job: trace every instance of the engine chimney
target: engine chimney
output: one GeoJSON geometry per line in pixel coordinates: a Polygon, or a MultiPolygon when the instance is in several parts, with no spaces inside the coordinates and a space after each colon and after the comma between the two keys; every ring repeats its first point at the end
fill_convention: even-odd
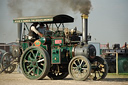
{"type": "Polygon", "coordinates": [[[82,42],[88,44],[88,38],[87,40],[88,36],[88,27],[87,29],[88,25],[88,15],[84,14],[81,15],[82,19],[82,42]]]}

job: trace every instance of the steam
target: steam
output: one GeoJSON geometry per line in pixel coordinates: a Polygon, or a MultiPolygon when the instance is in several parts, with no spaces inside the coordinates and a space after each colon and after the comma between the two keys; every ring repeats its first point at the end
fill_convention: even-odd
{"type": "Polygon", "coordinates": [[[17,17],[26,16],[32,16],[47,15],[51,15],[60,14],[68,12],[70,8],[74,11],[77,12],[79,12],[83,14],[89,14],[90,12],[91,6],[92,8],[91,1],[89,0],[8,0],[8,5],[10,12],[10,14],[15,15],[19,16],[17,17]]]}

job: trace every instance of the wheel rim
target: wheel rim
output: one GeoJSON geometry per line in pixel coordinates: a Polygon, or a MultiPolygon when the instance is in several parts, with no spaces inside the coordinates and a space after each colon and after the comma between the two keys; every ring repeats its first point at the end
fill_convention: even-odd
{"type": "Polygon", "coordinates": [[[13,56],[10,53],[7,52],[3,55],[3,57],[2,57],[2,65],[1,66],[2,66],[2,69],[5,69],[4,71],[5,73],[12,73],[15,69],[16,68],[16,64],[10,63],[13,62],[13,56]],[[7,68],[6,67],[7,67],[7,68]],[[6,68],[6,69],[5,68],[6,68]]]}
{"type": "Polygon", "coordinates": [[[50,66],[49,65],[48,63],[51,63],[47,61],[50,61],[48,60],[49,56],[47,54],[44,50],[45,49],[41,49],[37,47],[31,47],[31,48],[25,51],[22,57],[21,62],[21,68],[24,75],[29,79],[41,79],[45,77],[48,71],[50,66]]]}
{"type": "Polygon", "coordinates": [[[78,57],[74,57],[71,61],[69,67],[69,71],[70,75],[74,78],[72,79],[79,80],[86,80],[90,74],[91,69],[90,66],[91,68],[90,63],[86,57],[82,56],[76,56],[78,57]]]}
{"type": "Polygon", "coordinates": [[[104,59],[100,57],[96,57],[96,59],[92,64],[92,69],[91,78],[94,80],[100,80],[105,78],[108,72],[108,67],[107,63],[104,59]]]}

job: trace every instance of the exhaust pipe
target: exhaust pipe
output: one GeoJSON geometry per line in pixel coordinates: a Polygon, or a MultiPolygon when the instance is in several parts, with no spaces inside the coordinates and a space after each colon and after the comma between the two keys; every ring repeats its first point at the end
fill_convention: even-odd
{"type": "Polygon", "coordinates": [[[88,44],[88,15],[83,14],[81,15],[82,19],[82,42],[88,44]]]}
{"type": "Polygon", "coordinates": [[[72,50],[72,51],[74,54],[74,56],[78,56],[81,55],[87,57],[90,61],[91,59],[91,61],[95,59],[96,55],[96,49],[94,45],[90,44],[88,44],[89,39],[88,38],[88,15],[83,14],[81,15],[82,19],[82,43],[81,41],[80,45],[75,46],[72,50]]]}

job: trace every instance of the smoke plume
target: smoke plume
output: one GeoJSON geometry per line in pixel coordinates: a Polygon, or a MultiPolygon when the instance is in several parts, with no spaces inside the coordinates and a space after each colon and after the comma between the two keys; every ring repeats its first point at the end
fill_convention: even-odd
{"type": "Polygon", "coordinates": [[[10,14],[17,14],[19,16],[23,16],[22,11],[22,7],[23,1],[21,0],[9,0],[8,2],[8,6],[10,9],[10,14]]]}
{"type": "Polygon", "coordinates": [[[90,0],[59,0],[62,2],[65,4],[66,4],[70,7],[71,7],[73,11],[78,11],[83,14],[87,14],[88,15],[89,14],[92,7],[91,2],[90,0]]]}
{"type": "Polygon", "coordinates": [[[8,7],[11,15],[17,15],[18,17],[25,16],[35,16],[46,15],[50,15],[61,14],[66,13],[66,12],[68,8],[66,4],[64,4],[58,0],[8,0],[8,7]]]}
{"type": "Polygon", "coordinates": [[[33,16],[46,15],[50,15],[61,14],[65,13],[69,11],[69,8],[72,8],[73,11],[75,11],[79,12],[83,14],[89,14],[90,10],[92,6],[91,5],[91,1],[89,0],[8,0],[8,6],[10,10],[10,14],[15,15],[19,16],[17,17],[26,16],[33,16]]]}

